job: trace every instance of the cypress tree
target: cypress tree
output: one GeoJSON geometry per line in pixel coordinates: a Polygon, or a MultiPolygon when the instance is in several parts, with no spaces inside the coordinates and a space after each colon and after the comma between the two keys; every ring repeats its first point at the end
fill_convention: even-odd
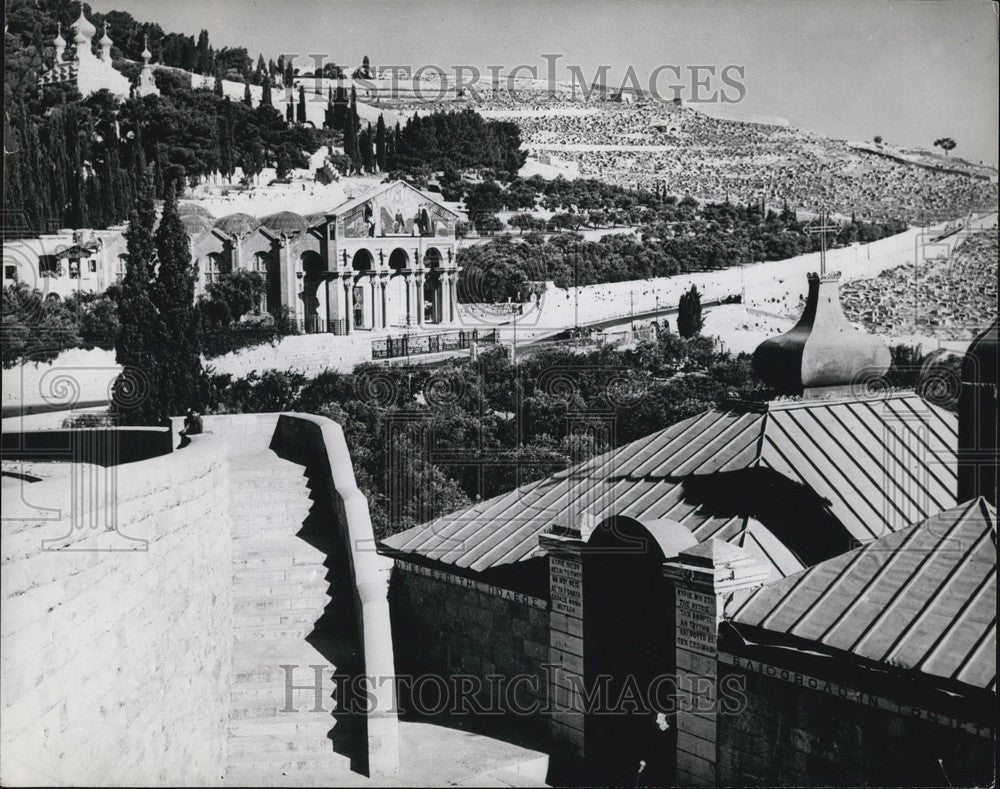
{"type": "Polygon", "coordinates": [[[360,148],[358,142],[356,127],[349,119],[345,126],[344,135],[344,150],[345,154],[351,161],[353,171],[359,171],[361,166],[360,155],[360,148]]]}
{"type": "Polygon", "coordinates": [[[265,77],[263,81],[261,104],[263,105],[272,106],[271,85],[270,77],[265,77]]]}
{"type": "Polygon", "coordinates": [[[334,105],[332,88],[328,88],[328,100],[324,115],[324,127],[330,129],[334,128],[334,105]]]}
{"type": "Polygon", "coordinates": [[[704,323],[699,293],[696,286],[692,285],[690,290],[681,295],[678,306],[677,329],[681,337],[690,338],[700,333],[704,323]]]}
{"type": "Polygon", "coordinates": [[[375,145],[375,160],[378,170],[382,171],[386,171],[387,141],[386,128],[383,116],[380,114],[378,118],[376,126],[375,145]]]}
{"type": "Polygon", "coordinates": [[[300,84],[298,90],[298,103],[296,109],[296,121],[301,124],[306,123],[306,110],[304,86],[300,84]]]}
{"type": "Polygon", "coordinates": [[[360,119],[357,110],[357,99],[356,90],[352,84],[351,92],[349,116],[354,125],[356,134],[360,129],[360,119]]]}
{"type": "Polygon", "coordinates": [[[359,142],[362,164],[366,172],[373,173],[376,171],[376,163],[373,148],[373,133],[370,122],[366,130],[362,132],[359,138],[359,142]]]}
{"type": "Polygon", "coordinates": [[[244,91],[243,102],[247,107],[252,106],[252,96],[249,81],[244,80],[244,91]]]}
{"type": "Polygon", "coordinates": [[[218,96],[223,96],[224,92],[221,66],[216,69],[213,92],[218,96]]]}
{"type": "Polygon", "coordinates": [[[189,239],[177,210],[176,186],[172,180],[167,186],[160,222],[155,235],[157,258],[157,275],[151,291],[151,299],[157,311],[160,332],[154,384],[156,391],[157,417],[161,422],[172,416],[181,415],[191,408],[200,410],[203,404],[204,378],[200,353],[200,329],[194,298],[197,271],[192,261],[189,239]]]}
{"type": "Polygon", "coordinates": [[[137,198],[129,218],[129,226],[125,234],[128,254],[125,275],[121,285],[117,306],[119,325],[119,332],[116,342],[116,361],[124,368],[113,385],[112,410],[120,424],[129,425],[152,424],[158,421],[154,399],[158,394],[154,391],[159,337],[158,319],[150,295],[150,284],[155,262],[155,250],[153,234],[155,219],[154,186],[151,172],[141,179],[137,198]]]}
{"type": "Polygon", "coordinates": [[[345,131],[347,123],[348,109],[347,96],[346,91],[342,85],[338,85],[333,110],[333,128],[340,131],[345,131]]]}

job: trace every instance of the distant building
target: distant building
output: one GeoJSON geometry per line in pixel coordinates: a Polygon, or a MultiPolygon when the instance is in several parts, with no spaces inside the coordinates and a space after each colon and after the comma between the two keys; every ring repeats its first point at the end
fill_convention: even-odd
{"type": "MultiPolygon", "coordinates": [[[[73,84],[84,98],[103,89],[120,99],[128,98],[132,91],[131,81],[112,66],[111,53],[112,41],[108,34],[106,24],[99,45],[99,54],[93,53],[92,42],[98,30],[87,18],[81,7],[80,17],[72,24],[74,51],[69,57],[66,52],[67,42],[63,39],[60,28],[54,40],[55,56],[52,68],[42,74],[39,79],[39,84],[73,84]]],[[[149,62],[150,55],[147,48],[143,54],[144,61],[143,74],[140,80],[139,90],[140,96],[158,92],[153,82],[149,62]]]]}
{"type": "MultiPolygon", "coordinates": [[[[381,185],[324,213],[307,217],[286,210],[259,219],[243,213],[215,219],[196,203],[181,203],[180,210],[198,272],[196,296],[226,273],[242,270],[259,272],[266,281],[266,294],[260,311],[276,315],[282,310],[305,331],[337,333],[452,323],[457,320],[457,287],[459,272],[455,228],[459,214],[403,181],[381,185]]],[[[76,291],[100,292],[123,278],[127,260],[124,227],[102,231],[73,231],[5,243],[4,286],[20,280],[48,295],[64,297],[76,291]]]]}

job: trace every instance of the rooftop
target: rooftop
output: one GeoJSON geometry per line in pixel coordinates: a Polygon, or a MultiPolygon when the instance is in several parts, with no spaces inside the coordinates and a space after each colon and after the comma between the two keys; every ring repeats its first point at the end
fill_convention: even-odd
{"type": "Polygon", "coordinates": [[[538,536],[556,525],[570,527],[584,515],[599,520],[617,514],[643,520],[669,518],[689,528],[699,542],[716,538],[744,547],[768,568],[774,580],[906,527],[955,504],[957,423],[956,416],[909,393],[878,398],[771,402],[764,411],[711,410],[541,480],[390,537],[381,544],[389,553],[414,555],[478,572],[526,560],[539,553],[538,536]]]}
{"type": "Polygon", "coordinates": [[[756,643],[766,643],[777,635],[789,636],[812,651],[818,648],[995,692],[996,686],[996,510],[983,499],[979,498],[933,515],[917,525],[899,531],[776,582],[748,591],[737,592],[726,604],[725,615],[740,633],[756,643]]]}

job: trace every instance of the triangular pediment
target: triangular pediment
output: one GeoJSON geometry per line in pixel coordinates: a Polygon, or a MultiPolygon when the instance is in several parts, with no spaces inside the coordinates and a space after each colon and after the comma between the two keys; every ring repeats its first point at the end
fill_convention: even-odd
{"type": "Polygon", "coordinates": [[[380,186],[348,201],[329,213],[328,217],[335,222],[346,238],[391,235],[452,236],[459,214],[442,203],[403,181],[395,181],[380,186]]]}

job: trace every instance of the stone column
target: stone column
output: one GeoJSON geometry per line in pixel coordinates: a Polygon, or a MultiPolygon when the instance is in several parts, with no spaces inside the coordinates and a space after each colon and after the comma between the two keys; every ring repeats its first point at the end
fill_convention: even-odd
{"type": "Polygon", "coordinates": [[[354,325],[353,284],[353,275],[345,275],[343,280],[345,291],[345,305],[346,333],[349,334],[353,331],[354,325]]]}
{"type": "Polygon", "coordinates": [[[454,323],[458,318],[457,306],[456,299],[456,293],[458,278],[458,271],[456,268],[450,275],[450,285],[448,295],[448,305],[450,320],[454,323]]]}
{"type": "Polygon", "coordinates": [[[406,289],[406,327],[414,325],[413,309],[414,301],[414,275],[411,270],[410,272],[405,273],[406,289]]]}
{"type": "Polygon", "coordinates": [[[584,703],[578,691],[585,687],[583,647],[583,555],[586,544],[577,530],[561,530],[540,536],[540,544],[549,556],[550,568],[550,593],[549,706],[551,710],[550,725],[553,739],[578,757],[583,757],[585,752],[585,720],[584,703]]]}
{"type": "Polygon", "coordinates": [[[422,328],[425,322],[424,305],[424,272],[418,272],[416,276],[416,286],[415,290],[416,302],[417,325],[422,328]]]}
{"type": "Polygon", "coordinates": [[[371,277],[372,320],[372,329],[375,330],[382,328],[382,307],[380,277],[377,273],[371,277]]]}
{"type": "Polygon", "coordinates": [[[381,328],[386,329],[388,326],[387,303],[387,297],[386,292],[388,285],[388,278],[384,275],[379,278],[380,293],[381,313],[382,319],[381,328]]]}
{"type": "Polygon", "coordinates": [[[717,782],[717,733],[720,717],[726,711],[720,707],[717,649],[718,626],[722,618],[725,597],[734,591],[760,586],[768,581],[768,571],[742,548],[713,538],[686,550],[664,565],[664,574],[675,585],[675,629],[677,704],[676,724],[677,730],[676,783],[681,786],[715,786],[717,782]]]}

